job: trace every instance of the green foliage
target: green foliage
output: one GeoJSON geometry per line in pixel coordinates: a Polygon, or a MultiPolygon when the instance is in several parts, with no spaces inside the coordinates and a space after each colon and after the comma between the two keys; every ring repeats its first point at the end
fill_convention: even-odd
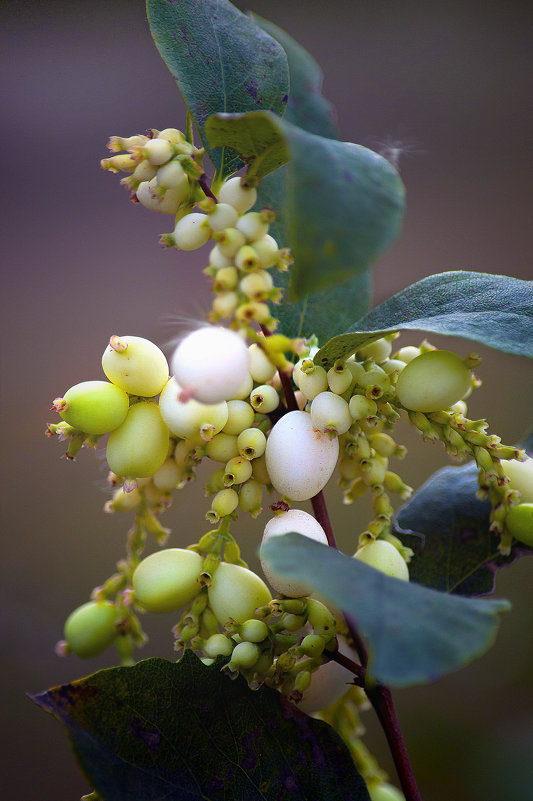
{"type": "Polygon", "coordinates": [[[509,556],[502,556],[498,549],[499,537],[489,530],[490,502],[477,500],[475,496],[478,487],[476,466],[472,463],[459,467],[445,467],[434,474],[399,511],[397,516],[398,534],[404,543],[415,549],[415,554],[409,566],[412,580],[420,584],[440,590],[467,596],[491,593],[494,588],[495,574],[499,568],[532,551],[516,543],[509,556]],[[405,531],[423,535],[423,539],[406,536],[405,531]]]}
{"type": "Polygon", "coordinates": [[[294,533],[272,539],[262,547],[261,554],[275,572],[292,579],[308,581],[318,594],[355,619],[356,623],[368,642],[370,655],[369,667],[371,675],[380,682],[399,687],[432,681],[463,666],[487,650],[493,643],[498,626],[498,614],[511,608],[507,601],[469,599],[439,592],[413,583],[391,578],[358,560],[294,533]]]}
{"type": "Polygon", "coordinates": [[[230,3],[217,0],[182,0],[178,3],[171,0],[147,0],[147,11],[151,32],[159,52],[177,82],[212,161],[221,177],[227,177],[242,166],[242,162],[234,153],[223,148],[218,153],[210,149],[205,134],[205,122],[212,114],[222,112],[240,112],[265,109],[281,115],[284,110],[289,89],[287,59],[281,46],[230,3]]]}
{"type": "Polygon", "coordinates": [[[454,271],[427,277],[406,288],[375,308],[357,322],[345,333],[330,340],[315,357],[315,362],[330,367],[336,359],[348,356],[365,344],[397,330],[421,330],[470,339],[510,354],[533,357],[533,282],[506,276],[464,271],[454,271]]]}
{"type": "Polygon", "coordinates": [[[282,207],[290,246],[295,260],[289,285],[289,300],[296,300],[307,294],[329,289],[365,272],[398,235],[404,211],[404,187],[394,167],[383,157],[364,147],[347,142],[340,142],[313,134],[265,112],[257,112],[251,117],[247,115],[219,116],[207,129],[215,134],[212,144],[228,141],[250,165],[250,174],[264,175],[289,155],[285,187],[285,201],[282,207]],[[274,134],[277,127],[279,138],[274,134]]]}
{"type": "Polygon", "coordinates": [[[177,664],[154,657],[131,667],[112,668],[35,696],[36,703],[64,723],[79,763],[89,781],[105,801],[155,801],[163,798],[167,801],[242,799],[249,801],[305,801],[310,798],[326,798],[332,801],[368,801],[369,797],[363,781],[355,769],[348,751],[334,730],[328,724],[311,719],[273,690],[264,687],[255,692],[249,690],[243,678],[232,681],[220,671],[221,661],[207,667],[189,650],[177,664]]]}
{"type": "MultiPolygon", "coordinates": [[[[478,469],[473,462],[459,467],[446,467],[433,474],[405,505],[400,508],[396,516],[397,532],[403,542],[416,552],[409,566],[411,580],[423,585],[447,592],[470,596],[491,593],[494,588],[495,575],[500,568],[510,564],[521,556],[533,554],[533,549],[518,542],[513,543],[510,555],[504,556],[498,551],[499,537],[490,530],[490,502],[476,499],[478,469]],[[420,536],[410,536],[407,532],[415,532],[420,536]]],[[[528,453],[533,452],[533,442],[531,438],[523,445],[528,453]]]]}
{"type": "Polygon", "coordinates": [[[338,139],[338,133],[336,125],[336,113],[333,105],[321,95],[323,77],[323,73],[314,58],[296,41],[286,32],[277,26],[253,13],[252,18],[256,24],[271,36],[282,46],[287,56],[290,79],[290,92],[284,119],[311,133],[334,139],[338,139]]]}

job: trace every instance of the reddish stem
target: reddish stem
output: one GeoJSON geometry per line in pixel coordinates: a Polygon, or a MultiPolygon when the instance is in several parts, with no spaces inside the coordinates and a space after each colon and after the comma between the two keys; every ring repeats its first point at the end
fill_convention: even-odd
{"type": "MultiPolygon", "coordinates": [[[[364,688],[384,731],[394,762],[403,793],[407,801],[422,801],[416,782],[389,688],[379,683],[364,688]]],[[[356,622],[350,615],[345,615],[345,620],[362,665],[356,663],[338,652],[331,658],[350,670],[356,676],[354,683],[363,687],[368,663],[368,649],[358,630],[356,622]]],[[[337,548],[331,521],[323,492],[321,491],[311,499],[315,517],[325,531],[329,547],[337,548]]],[[[279,371],[280,378],[288,410],[296,410],[298,407],[289,375],[279,371]]],[[[272,334],[266,327],[261,326],[264,336],[272,334]]]]}
{"type": "Polygon", "coordinates": [[[384,731],[394,762],[402,790],[407,801],[422,801],[410,762],[406,746],[394,706],[390,689],[383,685],[378,684],[371,688],[365,688],[366,693],[376,713],[384,731]]]}
{"type": "Polygon", "coordinates": [[[218,202],[217,197],[213,193],[210,188],[208,184],[208,177],[204,172],[199,178],[198,182],[203,191],[206,196],[212,198],[216,202],[218,202]]]}

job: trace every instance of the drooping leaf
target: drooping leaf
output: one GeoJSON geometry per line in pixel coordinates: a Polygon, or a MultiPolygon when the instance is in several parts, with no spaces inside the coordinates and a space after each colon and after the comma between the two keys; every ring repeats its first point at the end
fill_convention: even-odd
{"type": "Polygon", "coordinates": [[[406,288],[372,310],[357,322],[345,333],[330,340],[316,355],[315,362],[329,367],[339,358],[343,358],[353,353],[364,344],[398,330],[421,330],[469,339],[511,354],[533,357],[533,281],[526,281],[506,276],[464,271],[453,271],[427,277],[406,288]]]}
{"type": "Polygon", "coordinates": [[[273,690],[264,687],[253,693],[241,676],[234,682],[220,672],[220,662],[207,667],[189,650],[178,663],[152,657],[132,667],[112,668],[35,696],[36,703],[64,723],[78,760],[89,781],[105,801],[223,801],[227,799],[247,801],[310,801],[326,797],[332,801],[370,801],[365,785],[355,768],[347,749],[330,725],[310,718],[273,690]]]}
{"type": "MultiPolygon", "coordinates": [[[[419,489],[408,502],[399,509],[396,518],[398,533],[403,542],[413,548],[415,554],[409,566],[411,581],[440,590],[467,596],[487,594],[493,592],[495,575],[500,568],[510,564],[520,557],[533,554],[533,549],[515,540],[508,556],[502,556],[498,549],[499,538],[490,529],[490,502],[475,498],[478,487],[476,466],[473,462],[459,467],[446,467],[433,474],[419,489]],[[415,532],[423,538],[405,536],[405,532],[415,532]]],[[[533,440],[531,436],[521,445],[530,455],[533,451],[533,440]]]]}
{"type": "Polygon", "coordinates": [[[322,96],[323,73],[316,61],[303,47],[284,30],[255,14],[251,14],[252,18],[256,24],[271,36],[282,46],[287,56],[289,68],[290,82],[290,92],[284,119],[289,122],[311,133],[334,139],[338,139],[338,133],[336,125],[336,115],[334,106],[322,96]]]}
{"type": "Polygon", "coordinates": [[[222,112],[242,112],[264,109],[280,115],[284,112],[289,90],[287,57],[281,46],[227,0],[147,0],[147,11],[151,32],[158,50],[178,84],[202,139],[219,174],[224,178],[239,169],[243,162],[233,151],[211,149],[205,135],[205,122],[212,114],[222,112]]]}
{"type": "MultiPolygon", "coordinates": [[[[278,128],[281,137],[285,142],[289,157],[286,173],[283,213],[290,246],[295,260],[292,266],[288,300],[294,300],[341,284],[365,272],[398,235],[404,211],[404,186],[396,170],[385,158],[362,146],[347,142],[341,142],[312,134],[267,112],[258,112],[253,116],[237,114],[223,117],[225,135],[239,151],[239,155],[251,165],[250,172],[254,173],[255,165],[260,165],[264,176],[264,166],[272,167],[281,157],[283,150],[272,129],[278,128]],[[269,120],[271,129],[262,128],[259,136],[259,120],[262,115],[269,120]],[[258,149],[267,143],[267,152],[258,149]]],[[[222,141],[217,130],[217,141],[222,141]]]]}
{"type": "MultiPolygon", "coordinates": [[[[290,276],[290,272],[275,272],[273,276],[276,286],[284,288],[284,298],[280,304],[271,306],[273,313],[280,321],[280,331],[290,337],[310,336],[314,333],[322,343],[327,341],[331,336],[342,332],[350,322],[354,315],[362,315],[366,313],[371,304],[372,284],[371,270],[367,270],[332,289],[306,295],[298,301],[291,302],[286,299],[290,276]]],[[[288,246],[288,235],[286,229],[283,207],[286,166],[263,178],[258,188],[258,199],[255,209],[268,207],[278,210],[275,222],[269,229],[281,246],[288,246]]]]}
{"type": "Polygon", "coordinates": [[[210,117],[205,123],[205,132],[211,148],[229,147],[238,153],[242,160],[249,165],[248,174],[261,179],[287,162],[289,155],[286,143],[275,117],[259,112],[249,112],[245,114],[217,114],[210,117]]]}
{"type": "Polygon", "coordinates": [[[498,614],[511,608],[507,601],[471,599],[439,592],[413,583],[392,578],[354,558],[295,533],[270,539],[261,549],[261,555],[275,572],[285,577],[310,583],[319,595],[352,616],[369,645],[371,675],[381,682],[399,687],[432,681],[463,666],[487,650],[493,644],[498,625],[498,614]]]}

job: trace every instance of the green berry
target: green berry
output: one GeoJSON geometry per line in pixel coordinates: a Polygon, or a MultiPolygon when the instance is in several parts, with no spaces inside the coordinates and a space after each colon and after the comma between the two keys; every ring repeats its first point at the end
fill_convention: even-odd
{"type": "Polygon", "coordinates": [[[409,573],[407,565],[405,561],[395,546],[385,540],[376,540],[360,547],[354,555],[355,558],[384,573],[389,576],[402,580],[409,581],[409,573]]]}
{"type": "Polygon", "coordinates": [[[243,623],[239,633],[243,641],[247,641],[253,643],[259,643],[264,641],[268,637],[269,631],[268,627],[264,621],[255,619],[249,619],[243,623]]]}
{"type": "Polygon", "coordinates": [[[220,564],[214,573],[208,592],[209,604],[217,619],[223,625],[231,619],[237,622],[243,622],[254,616],[256,608],[264,606],[270,602],[271,598],[270,592],[264,582],[254,573],[246,568],[226,562],[220,564]]]}
{"type": "Polygon", "coordinates": [[[110,338],[110,343],[102,357],[102,367],[105,374],[110,381],[130,394],[145,397],[152,397],[158,394],[166,384],[169,374],[167,360],[163,353],[155,344],[148,340],[137,336],[114,336],[110,338]]]}
{"type": "Polygon", "coordinates": [[[108,602],[95,602],[91,601],[80,606],[69,615],[65,623],[64,632],[65,639],[71,651],[81,658],[87,658],[96,656],[106,650],[113,642],[117,634],[115,625],[117,618],[117,610],[114,605],[108,602]]]}
{"type": "Polygon", "coordinates": [[[233,641],[228,637],[220,633],[212,634],[205,643],[203,649],[208,657],[216,658],[217,655],[230,656],[233,650],[234,646],[233,641]]]}
{"type": "Polygon", "coordinates": [[[132,580],[136,601],[149,612],[161,613],[176,611],[192,601],[201,589],[198,578],[202,570],[203,559],[197,552],[184,549],[174,548],[156,552],[144,559],[135,570],[132,580]]]}
{"type": "Polygon", "coordinates": [[[505,524],[511,535],[521,542],[533,548],[533,503],[526,502],[513,507],[509,511],[505,519],[505,524]]]}
{"type": "Polygon", "coordinates": [[[231,400],[227,402],[228,414],[228,419],[222,431],[227,434],[237,436],[243,431],[250,428],[254,422],[255,412],[251,405],[245,401],[241,400],[231,400]]]}
{"type": "Polygon", "coordinates": [[[224,483],[226,487],[230,487],[234,485],[242,484],[250,478],[252,474],[252,466],[249,460],[241,456],[232,458],[228,461],[225,468],[224,483]]]}
{"type": "Polygon", "coordinates": [[[379,784],[369,784],[368,789],[371,801],[405,801],[405,796],[396,788],[388,783],[383,783],[379,784]]]}
{"type": "Polygon", "coordinates": [[[251,642],[240,642],[234,648],[231,656],[230,667],[234,669],[248,669],[254,666],[258,660],[262,650],[255,644],[251,642]]]}
{"type": "Polygon", "coordinates": [[[501,465],[505,475],[509,477],[510,481],[509,488],[521,492],[521,503],[533,503],[533,457],[527,457],[525,461],[521,462],[514,460],[502,460],[501,465]]]}
{"type": "Polygon", "coordinates": [[[66,392],[64,397],[54,401],[54,405],[58,410],[62,419],[70,425],[88,434],[99,435],[112,431],[123,423],[128,412],[129,404],[129,399],[126,392],[113,384],[106,381],[86,381],[73,386],[66,392]]]}
{"type": "Polygon", "coordinates": [[[111,433],[107,444],[106,457],[110,470],[120,476],[133,478],[152,476],[165,462],[168,452],[169,432],[161,417],[158,406],[155,402],[147,401],[142,401],[131,406],[125,420],[120,427],[111,433]]]}
{"type": "Polygon", "coordinates": [[[463,398],[470,388],[471,384],[471,371],[460,356],[450,351],[444,350],[434,350],[422,354],[408,363],[404,370],[400,373],[396,386],[396,392],[399,400],[408,410],[424,412],[433,412],[445,409],[463,398]]]}
{"type": "Polygon", "coordinates": [[[237,445],[240,455],[246,459],[251,460],[261,456],[265,452],[266,444],[266,438],[263,432],[257,428],[248,428],[241,432],[237,439],[237,445]]]}

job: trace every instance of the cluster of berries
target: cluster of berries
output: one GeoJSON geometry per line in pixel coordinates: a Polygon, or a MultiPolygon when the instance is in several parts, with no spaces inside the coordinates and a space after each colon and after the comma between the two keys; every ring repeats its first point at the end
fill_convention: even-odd
{"type": "MultiPolygon", "coordinates": [[[[426,439],[442,441],[452,456],[473,456],[480,469],[480,492],[489,495],[493,504],[492,527],[502,535],[502,549],[508,548],[512,538],[531,537],[533,459],[486,433],[486,422],[467,420],[465,399],[478,382],[471,372],[478,360],[428,345],[403,347],[391,356],[394,336],[377,339],[325,369],[312,343],[270,333],[277,326],[267,302],[279,300],[269,269],[285,269],[291,258],[267,232],[273,213],[252,211],[257,191],[233,177],[221,187],[218,203],[202,191],[200,167],[194,179],[192,164],[202,153],[172,128],[151,138],[114,139],[114,147],[131,151],[107,168],[129,169],[137,158],[129,185],[139,198],[141,166],[158,168],[148,182],[166,198],[173,187],[164,184],[178,167],[187,175],[187,194],[172,211],[178,218],[173,233],[163,236],[164,243],[188,251],[214,240],[207,269],[216,295],[210,321],[229,320],[229,328],[207,324],[185,337],[176,348],[169,367],[163,352],[150,341],[134,336],[112,336],[101,361],[107,381],[82,382],[53,402],[63,421],[49,426],[47,433],[70,439],[67,454],[72,459],[83,444],[94,446],[100,437],[109,433],[106,454],[115,491],[106,511],[136,509],[136,523],[129,533],[127,558],[118,564],[118,572],[94,591],[92,600],[72,613],[65,626],[65,648],[83,656],[94,656],[115,641],[124,661],[131,659],[131,648],[145,639],[137,612],[183,612],[174,630],[177,650],[191,646],[206,660],[226,656],[228,673],[243,672],[254,687],[266,682],[304,704],[316,670],[324,677],[332,655],[349,645],[335,634],[348,634],[341,616],[310,595],[312,587],[284,580],[263,565],[266,579],[279,597],[273,601],[267,584],[247,567],[228,528],[239,510],[259,515],[265,487],[282,495],[264,531],[264,540],[293,530],[327,545],[326,532],[314,518],[291,504],[312,499],[325,487],[337,465],[347,504],[369,491],[373,494],[375,516],[361,535],[354,556],[395,578],[407,581],[410,551],[391,533],[393,509],[389,491],[406,498],[412,490],[389,467],[389,459],[406,455],[389,433],[403,411],[426,439]],[[206,518],[218,526],[186,549],[168,548],[141,559],[148,533],[162,546],[170,533],[159,523],[158,514],[170,505],[172,491],[186,484],[203,458],[217,464],[205,490],[212,499],[206,518]],[[191,211],[197,201],[202,212],[191,211]]],[[[319,710],[336,699],[321,697],[319,710]]]]}

